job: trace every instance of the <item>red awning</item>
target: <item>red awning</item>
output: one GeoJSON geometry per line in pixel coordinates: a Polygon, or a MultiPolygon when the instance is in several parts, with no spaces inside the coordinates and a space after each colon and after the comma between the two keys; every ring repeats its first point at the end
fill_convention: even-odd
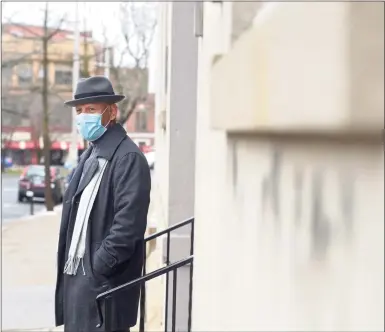
{"type": "MultiPolygon", "coordinates": [[[[55,150],[69,150],[70,146],[71,146],[71,142],[59,141],[55,141],[53,142],[52,143],[52,149],[55,150]]],[[[82,142],[78,142],[78,144],[77,148],[80,150],[84,149],[83,143],[82,142]]]]}
{"type": "Polygon", "coordinates": [[[7,141],[6,143],[5,141],[4,148],[6,149],[25,150],[35,149],[36,147],[36,146],[35,142],[31,141],[7,141]]]}
{"type": "MultiPolygon", "coordinates": [[[[4,143],[4,148],[6,149],[19,150],[29,150],[40,149],[39,143],[38,142],[36,143],[32,141],[8,141],[4,143]]],[[[51,143],[51,149],[54,150],[59,150],[68,151],[71,144],[70,142],[60,141],[55,141],[51,143]]],[[[78,148],[80,150],[84,149],[83,143],[79,141],[77,149],[78,148]]]]}

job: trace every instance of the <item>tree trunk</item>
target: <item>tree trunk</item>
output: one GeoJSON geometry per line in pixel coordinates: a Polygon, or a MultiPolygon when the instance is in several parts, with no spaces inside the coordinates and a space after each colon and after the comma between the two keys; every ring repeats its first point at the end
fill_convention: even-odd
{"type": "Polygon", "coordinates": [[[51,144],[49,134],[49,120],[48,97],[48,41],[48,1],[45,8],[44,25],[44,36],[42,39],[43,45],[43,86],[42,93],[43,115],[43,140],[44,144],[43,153],[44,157],[45,179],[45,203],[47,211],[53,211],[54,207],[54,203],[53,198],[51,184],[51,154],[50,156],[51,144]]]}

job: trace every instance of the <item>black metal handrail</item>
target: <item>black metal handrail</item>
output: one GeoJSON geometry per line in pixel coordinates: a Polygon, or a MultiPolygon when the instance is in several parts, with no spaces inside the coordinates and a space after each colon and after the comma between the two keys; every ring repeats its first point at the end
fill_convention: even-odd
{"type": "Polygon", "coordinates": [[[193,224],[194,220],[194,216],[183,221],[169,227],[163,230],[153,234],[145,238],[146,243],[147,242],[165,234],[167,234],[186,225],[193,224]]]}
{"type": "Polygon", "coordinates": [[[99,319],[99,323],[96,327],[100,328],[105,322],[105,331],[110,331],[111,304],[110,300],[114,293],[140,285],[141,289],[140,296],[140,322],[139,331],[144,332],[146,308],[146,292],[145,283],[150,280],[163,275],[166,274],[166,287],[165,310],[165,331],[167,332],[168,314],[169,276],[169,272],[173,271],[173,291],[172,326],[172,331],[175,332],[176,312],[176,298],[177,276],[177,269],[183,266],[190,264],[189,296],[188,311],[188,332],[191,332],[191,323],[193,276],[194,238],[194,218],[192,217],[161,231],[151,235],[145,238],[145,243],[155,239],[163,235],[167,234],[166,266],[156,270],[146,275],[146,252],[144,253],[143,276],[124,284],[97,295],[96,299],[96,303],[99,319]],[[170,233],[174,230],[190,224],[191,224],[190,243],[190,256],[187,258],[174,263],[170,264],[170,233]],[[101,301],[105,300],[105,321],[104,323],[101,307],[101,301]]]}

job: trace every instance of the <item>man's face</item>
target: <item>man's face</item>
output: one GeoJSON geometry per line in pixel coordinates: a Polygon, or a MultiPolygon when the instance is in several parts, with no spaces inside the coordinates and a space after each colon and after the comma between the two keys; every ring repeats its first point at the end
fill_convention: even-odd
{"type": "Polygon", "coordinates": [[[106,126],[107,124],[115,122],[117,114],[117,108],[116,104],[108,105],[110,104],[102,103],[96,103],[94,104],[88,104],[80,105],[76,106],[76,110],[77,114],[102,114],[102,118],[101,122],[103,126],[106,126]]]}

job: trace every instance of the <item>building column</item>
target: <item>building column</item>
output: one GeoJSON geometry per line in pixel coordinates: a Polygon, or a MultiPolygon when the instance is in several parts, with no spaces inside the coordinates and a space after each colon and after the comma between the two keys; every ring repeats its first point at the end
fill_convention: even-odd
{"type": "MultiPolygon", "coordinates": [[[[161,17],[159,26],[160,38],[160,71],[156,107],[156,146],[155,187],[159,200],[156,209],[158,218],[163,219],[162,225],[157,224],[159,228],[168,227],[194,216],[194,193],[196,118],[197,56],[198,41],[194,33],[194,2],[175,2],[161,4],[161,17]]],[[[177,314],[176,330],[187,330],[189,268],[178,269],[177,314]]],[[[171,263],[190,255],[190,225],[186,227],[173,231],[170,238],[171,243],[170,258],[171,263]]],[[[172,274],[170,274],[169,295],[168,330],[171,330],[172,300],[172,274]]],[[[163,242],[163,257],[166,262],[166,237],[163,242]]]]}

